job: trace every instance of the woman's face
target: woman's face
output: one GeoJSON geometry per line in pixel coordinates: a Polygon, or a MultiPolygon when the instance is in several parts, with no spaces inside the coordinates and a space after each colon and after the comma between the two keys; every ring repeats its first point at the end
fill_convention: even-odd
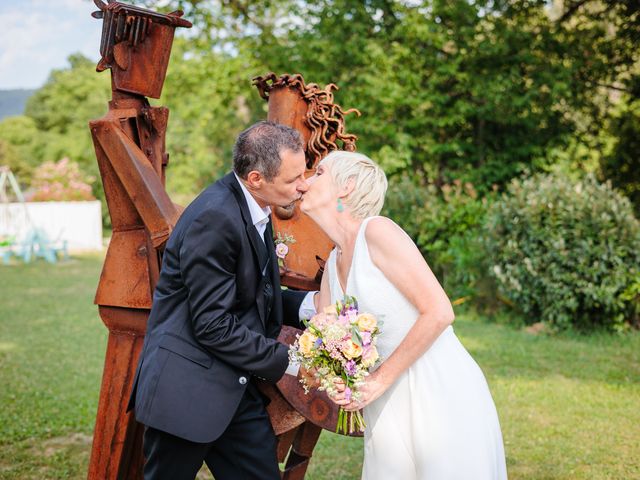
{"type": "Polygon", "coordinates": [[[300,207],[301,211],[307,214],[315,212],[324,208],[333,208],[337,205],[338,191],[330,171],[331,163],[322,163],[316,169],[315,174],[307,179],[308,189],[302,196],[300,207]]]}

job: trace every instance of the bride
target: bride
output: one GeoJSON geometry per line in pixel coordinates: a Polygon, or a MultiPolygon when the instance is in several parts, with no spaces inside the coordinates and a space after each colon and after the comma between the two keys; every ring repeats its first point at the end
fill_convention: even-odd
{"type": "Polygon", "coordinates": [[[454,315],[450,301],[417,248],[405,232],[388,218],[377,216],[383,205],[387,184],[383,170],[363,154],[335,151],[320,162],[314,175],[308,179],[309,189],[302,197],[300,208],[326,232],[336,246],[328,258],[322,280],[319,305],[323,308],[346,295],[356,296],[361,311],[372,313],[384,322],[376,347],[384,361],[366,380],[359,401],[348,400],[342,392],[332,399],[347,410],[364,409],[365,421],[363,479],[490,480],[507,478],[503,442],[497,414],[486,380],[481,370],[456,337],[452,325],[454,315]]]}

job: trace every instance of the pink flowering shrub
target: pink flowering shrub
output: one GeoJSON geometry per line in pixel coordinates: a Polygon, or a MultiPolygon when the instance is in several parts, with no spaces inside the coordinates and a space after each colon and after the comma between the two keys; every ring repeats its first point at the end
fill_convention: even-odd
{"type": "Polygon", "coordinates": [[[92,193],[91,184],[95,179],[82,173],[77,163],[72,161],[65,157],[57,162],[53,162],[49,161],[42,164],[35,170],[31,186],[33,191],[29,198],[30,201],[75,201],[94,200],[95,198],[92,193]]]}

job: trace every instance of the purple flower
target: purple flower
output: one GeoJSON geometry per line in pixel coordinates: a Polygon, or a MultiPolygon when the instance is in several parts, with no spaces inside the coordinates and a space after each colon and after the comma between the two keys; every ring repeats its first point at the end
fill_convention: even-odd
{"type": "Polygon", "coordinates": [[[350,360],[345,364],[345,369],[348,375],[353,377],[356,373],[356,363],[354,360],[350,360]]]}
{"type": "Polygon", "coordinates": [[[352,392],[350,388],[348,387],[346,387],[345,392],[345,399],[348,401],[352,400],[351,399],[352,392]]]}
{"type": "Polygon", "coordinates": [[[316,348],[320,348],[322,346],[323,342],[324,341],[320,338],[317,338],[315,342],[315,346],[316,348]]]}

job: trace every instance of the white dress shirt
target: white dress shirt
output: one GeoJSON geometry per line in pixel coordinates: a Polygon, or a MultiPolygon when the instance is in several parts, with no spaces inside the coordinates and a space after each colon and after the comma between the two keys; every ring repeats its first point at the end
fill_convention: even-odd
{"type": "MultiPolygon", "coordinates": [[[[257,230],[261,239],[264,243],[264,233],[269,220],[271,210],[269,206],[262,208],[246,188],[239,176],[234,171],[234,174],[241,188],[247,203],[253,224],[257,230]]],[[[315,306],[313,300],[315,291],[310,291],[305,297],[299,309],[299,320],[310,319],[316,312],[315,306]]],[[[297,376],[299,368],[299,364],[290,363],[285,373],[292,375],[297,376]]]]}

